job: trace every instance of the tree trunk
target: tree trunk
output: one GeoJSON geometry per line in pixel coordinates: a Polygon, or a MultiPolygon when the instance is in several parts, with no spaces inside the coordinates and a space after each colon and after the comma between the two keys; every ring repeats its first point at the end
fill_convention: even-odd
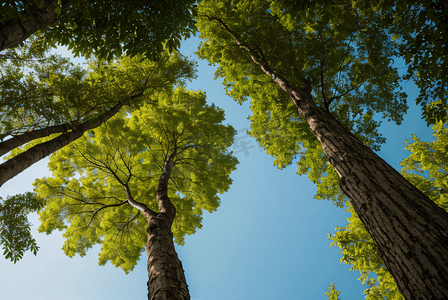
{"type": "MultiPolygon", "coordinates": [[[[58,6],[55,1],[47,1],[46,5],[42,8],[37,8],[23,13],[28,19],[24,22],[19,19],[17,20],[10,20],[0,25],[0,51],[16,46],[25,40],[37,31],[52,23],[57,22],[58,16],[55,12],[55,10],[58,6]]],[[[61,14],[65,13],[71,6],[71,1],[66,0],[62,0],[62,9],[61,14]]]]}
{"type": "Polygon", "coordinates": [[[407,300],[416,299],[447,299],[448,291],[448,213],[434,203],[393,168],[378,156],[341,125],[331,114],[326,112],[315,104],[312,98],[310,83],[303,79],[303,87],[292,87],[286,79],[274,70],[252,49],[238,40],[236,36],[221,19],[209,17],[209,19],[218,21],[232,36],[237,45],[246,50],[254,62],[284,90],[296,105],[299,113],[308,123],[338,175],[341,189],[350,199],[356,212],[377,245],[382,259],[395,280],[400,291],[407,300]]]}
{"type": "Polygon", "coordinates": [[[287,80],[274,71],[265,63],[260,63],[261,67],[291,98],[321,144],[323,149],[337,173],[342,191],[350,198],[355,210],[377,245],[382,259],[395,280],[401,292],[406,299],[446,299],[448,292],[448,214],[422,193],[368,147],[364,145],[332,116],[314,103],[309,89],[305,88],[298,89],[290,86],[287,80]]]}
{"type": "Polygon", "coordinates": [[[87,131],[95,128],[99,126],[115,115],[124,105],[129,105],[131,100],[144,94],[141,93],[127,98],[118,104],[105,113],[99,118],[95,120],[88,120],[75,127],[74,129],[59,136],[51,140],[35,146],[19,154],[0,165],[0,187],[7,181],[20,173],[35,163],[72,142],[79,138],[87,131]]]}
{"type": "Polygon", "coordinates": [[[148,218],[148,237],[146,247],[148,258],[147,266],[149,279],[148,280],[148,300],[185,300],[190,299],[188,287],[184,274],[184,270],[175,250],[171,228],[175,217],[176,211],[168,196],[168,183],[174,163],[173,162],[177,154],[177,148],[175,147],[173,152],[164,164],[162,173],[159,180],[156,197],[159,208],[159,214],[156,214],[148,209],[142,213],[148,218]]]}
{"type": "Polygon", "coordinates": [[[149,279],[148,280],[148,300],[183,300],[190,299],[188,288],[181,263],[175,251],[171,229],[172,222],[170,221],[171,217],[164,213],[162,213],[157,216],[153,217],[149,220],[147,245],[146,246],[147,255],[148,255],[147,267],[149,279]]]}

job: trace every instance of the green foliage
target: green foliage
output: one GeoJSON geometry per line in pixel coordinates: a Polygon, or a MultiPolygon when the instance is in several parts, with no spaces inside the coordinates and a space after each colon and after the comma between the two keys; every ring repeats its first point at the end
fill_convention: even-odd
{"type": "MultiPolygon", "coordinates": [[[[139,54],[154,60],[167,48],[171,51],[180,47],[180,43],[183,37],[189,37],[191,33],[195,34],[197,30],[193,17],[195,12],[195,0],[164,1],[152,1],[148,2],[136,1],[95,1],[73,0],[68,11],[64,13],[60,10],[62,5],[60,1],[55,11],[59,16],[58,20],[44,29],[44,44],[48,46],[64,45],[73,50],[75,56],[81,55],[87,57],[94,55],[99,58],[109,60],[126,55],[133,56],[139,54]]],[[[0,25],[16,20],[24,22],[28,19],[28,12],[47,6],[46,1],[36,0],[27,0],[25,1],[6,1],[0,8],[0,25]]]]}
{"type": "Polygon", "coordinates": [[[448,121],[447,111],[448,85],[448,64],[446,52],[448,41],[448,3],[442,0],[420,1],[403,0],[397,1],[353,1],[353,7],[364,17],[368,19],[373,15],[379,16],[378,25],[388,30],[398,41],[399,56],[404,59],[408,67],[404,78],[413,80],[420,89],[420,94],[415,101],[422,106],[423,113],[422,115],[429,125],[448,121]]]}
{"type": "Polygon", "coordinates": [[[412,138],[413,142],[406,140],[406,145],[405,149],[411,151],[411,155],[402,161],[401,166],[403,167],[401,171],[402,175],[410,182],[424,193],[439,206],[448,211],[448,129],[441,123],[433,126],[435,141],[429,143],[421,141],[414,134],[412,138]]]}
{"type": "Polygon", "coordinates": [[[29,250],[36,256],[39,247],[37,245],[35,239],[30,235],[31,225],[28,220],[27,215],[30,213],[39,211],[44,207],[45,203],[42,198],[37,197],[37,195],[28,191],[27,193],[12,196],[8,196],[6,200],[1,199],[0,206],[0,245],[3,245],[3,254],[5,259],[9,259],[14,262],[14,264],[22,258],[25,251],[29,250]]]}
{"type": "Polygon", "coordinates": [[[35,184],[37,193],[48,201],[46,207],[40,214],[41,224],[39,231],[49,233],[56,229],[65,231],[63,235],[66,239],[62,250],[71,257],[77,253],[83,256],[89,248],[96,244],[102,245],[98,264],[103,265],[108,261],[127,272],[131,271],[137,262],[146,243],[148,221],[139,211],[128,203],[124,185],[128,186],[135,200],[144,204],[154,211],[158,211],[158,205],[155,197],[159,179],[168,156],[175,155],[174,166],[170,177],[168,194],[177,211],[172,228],[174,239],[179,244],[183,244],[185,235],[194,233],[201,225],[203,209],[211,212],[217,209],[220,203],[218,194],[226,191],[231,183],[229,175],[235,168],[237,161],[227,150],[233,141],[235,130],[230,126],[220,124],[224,119],[224,111],[215,106],[206,104],[204,93],[188,91],[181,87],[173,91],[164,91],[156,94],[130,116],[124,114],[115,117],[100,127],[86,134],[80,139],[52,155],[49,164],[53,177],[36,180],[35,184]]]}
{"type": "MultiPolygon", "coordinates": [[[[194,63],[178,54],[161,53],[158,62],[151,61],[140,56],[136,56],[132,58],[126,56],[115,62],[91,61],[87,70],[70,62],[67,58],[46,53],[35,53],[35,41],[33,40],[17,50],[12,51],[1,61],[0,78],[0,136],[2,140],[6,137],[19,135],[25,132],[57,125],[65,124],[68,131],[78,124],[89,120],[94,121],[99,118],[109,109],[129,97],[143,93],[152,94],[158,91],[170,89],[174,85],[181,85],[185,80],[193,78],[194,63]]],[[[129,110],[136,108],[141,104],[141,100],[135,99],[130,104],[129,110]]]]}
{"type": "Polygon", "coordinates": [[[373,119],[375,113],[400,125],[403,113],[407,110],[405,94],[400,92],[400,76],[392,64],[397,45],[389,37],[388,33],[373,22],[360,18],[348,5],[340,3],[330,4],[325,1],[316,1],[308,5],[300,2],[259,0],[253,1],[228,1],[202,1],[198,8],[198,25],[202,40],[198,56],[218,66],[215,76],[222,77],[228,94],[240,103],[250,98],[252,111],[250,132],[275,160],[274,164],[281,169],[298,159],[298,174],[306,174],[318,186],[317,199],[333,199],[337,206],[343,206],[344,197],[340,192],[336,175],[306,122],[298,115],[296,107],[288,97],[253,61],[244,47],[250,48],[253,56],[266,63],[279,74],[286,78],[293,86],[306,89],[306,83],[310,85],[315,103],[333,114],[341,123],[367,145],[377,150],[385,140],[377,131],[380,122],[373,119]],[[230,29],[231,33],[226,30],[220,20],[230,29]],[[242,47],[238,46],[234,38],[242,43],[242,47]]]}
{"type": "Polygon", "coordinates": [[[331,283],[331,284],[327,289],[326,295],[328,296],[328,300],[340,300],[340,298],[338,297],[340,293],[340,291],[337,291],[334,285],[334,283],[331,283]]]}
{"type": "MultiPolygon", "coordinates": [[[[392,299],[403,300],[404,298],[399,291],[393,278],[388,271],[378,253],[378,249],[351,205],[349,204],[347,211],[351,214],[346,227],[337,227],[335,234],[328,236],[333,241],[331,245],[341,247],[342,253],[341,263],[352,264],[351,270],[359,270],[361,275],[359,279],[370,287],[365,292],[367,300],[392,299]]],[[[430,143],[426,142],[421,142],[419,138],[413,135],[413,142],[406,141],[406,149],[411,151],[411,155],[402,161],[403,168],[401,172],[404,177],[438,205],[448,211],[448,133],[448,129],[441,122],[433,127],[436,140],[430,143]]]]}

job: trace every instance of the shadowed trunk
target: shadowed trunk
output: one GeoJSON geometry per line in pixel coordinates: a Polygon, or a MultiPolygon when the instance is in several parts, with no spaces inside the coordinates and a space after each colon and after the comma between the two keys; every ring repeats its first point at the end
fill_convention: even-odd
{"type": "Polygon", "coordinates": [[[346,129],[331,115],[316,105],[312,98],[310,85],[303,79],[303,87],[292,87],[287,80],[274,70],[250,48],[239,41],[234,33],[218,18],[208,18],[217,21],[231,34],[236,44],[247,51],[253,61],[287,93],[297,107],[299,113],[306,121],[321,144],[330,162],[338,174],[340,186],[345,195],[349,197],[356,212],[377,245],[382,259],[395,280],[400,291],[406,299],[447,299],[448,289],[448,213],[434,203],[409,182],[346,129]]]}
{"type": "Polygon", "coordinates": [[[79,138],[87,131],[95,128],[104,123],[112,117],[124,106],[130,104],[130,100],[143,95],[143,92],[137,95],[129,97],[122,101],[98,118],[93,120],[88,120],[75,127],[75,128],[68,132],[63,133],[59,136],[49,141],[37,145],[27,150],[8,160],[4,163],[0,165],[0,187],[7,181],[20,173],[35,163],[72,142],[79,138]]]}
{"type": "MultiPolygon", "coordinates": [[[[54,10],[58,7],[57,1],[46,1],[45,7],[30,9],[23,13],[27,19],[26,21],[19,20],[10,20],[0,25],[0,51],[17,46],[37,31],[44,28],[44,27],[57,21],[58,17],[54,10]]],[[[66,0],[62,0],[61,3],[62,8],[61,15],[65,13],[71,7],[71,1],[66,0]]]]}

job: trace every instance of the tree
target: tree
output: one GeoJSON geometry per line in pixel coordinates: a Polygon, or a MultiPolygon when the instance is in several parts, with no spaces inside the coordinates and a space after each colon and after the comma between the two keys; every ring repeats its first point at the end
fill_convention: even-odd
{"type": "Polygon", "coordinates": [[[123,269],[126,273],[132,270],[145,247],[148,257],[148,299],[190,299],[182,267],[174,248],[173,237],[178,244],[183,244],[185,234],[192,234],[201,226],[202,210],[213,211],[219,207],[218,193],[226,192],[231,183],[230,174],[235,168],[237,161],[226,149],[232,144],[235,131],[230,125],[222,125],[224,111],[212,105],[206,105],[204,93],[177,88],[174,92],[161,92],[139,110],[133,112],[132,117],[116,116],[106,124],[86,134],[79,140],[50,157],[50,167],[54,177],[35,180],[36,192],[47,201],[46,207],[40,214],[41,224],[39,231],[49,233],[56,229],[65,230],[63,251],[71,257],[77,253],[82,256],[95,244],[102,244],[99,264],[103,265],[110,260],[112,264],[123,269]]]}
{"type": "MultiPolygon", "coordinates": [[[[0,186],[8,180],[23,171],[31,165],[82,136],[84,132],[95,128],[108,120],[126,106],[131,111],[141,105],[144,94],[148,96],[180,84],[186,80],[193,78],[194,63],[178,54],[170,54],[163,52],[157,61],[151,61],[141,56],[125,57],[115,62],[92,61],[87,71],[73,64],[68,59],[53,55],[36,61],[32,59],[18,62],[12,58],[3,62],[1,71],[0,112],[1,133],[0,156],[11,151],[7,161],[0,165],[0,186]],[[25,152],[20,146],[25,145],[25,152]]],[[[24,49],[25,53],[30,49],[24,49]]]]}
{"type": "Polygon", "coordinates": [[[250,96],[253,113],[251,119],[252,134],[286,166],[297,154],[304,158],[299,163],[299,171],[316,172],[319,183],[335,188],[324,193],[337,197],[339,188],[349,197],[354,208],[378,247],[381,256],[406,299],[443,299],[448,292],[448,239],[445,229],[448,225],[448,214],[423,194],[365,145],[374,144],[373,134],[377,125],[372,119],[373,112],[382,112],[385,117],[399,123],[401,114],[405,108],[405,95],[395,90],[399,87],[399,76],[391,64],[397,45],[390,39],[388,32],[371,21],[363,18],[349,5],[330,4],[322,1],[297,5],[284,1],[203,1],[199,7],[198,27],[204,40],[199,51],[200,56],[219,66],[216,75],[222,77],[229,94],[239,102],[250,96]],[[274,123],[280,118],[286,124],[273,129],[266,122],[274,123]],[[357,126],[356,117],[362,120],[369,121],[365,126],[357,126]],[[345,128],[344,125],[355,134],[367,136],[361,140],[345,128]],[[334,170],[325,167],[328,161],[334,170]],[[314,135],[318,141],[309,139],[314,135]]]}
{"type": "MultiPolygon", "coordinates": [[[[348,225],[344,227],[337,227],[335,233],[328,237],[333,241],[331,245],[338,246],[342,251],[343,256],[340,262],[353,265],[351,270],[359,270],[361,274],[360,279],[370,287],[365,292],[367,300],[388,299],[405,299],[399,291],[395,282],[390,273],[385,266],[379,254],[378,249],[350,204],[347,210],[351,215],[348,219],[348,225]]],[[[448,184],[447,180],[448,164],[447,165],[448,157],[446,150],[448,146],[448,130],[441,123],[434,126],[433,129],[436,140],[430,143],[422,142],[414,134],[412,138],[413,142],[406,141],[406,149],[411,151],[411,155],[402,161],[403,168],[401,172],[405,178],[420,190],[439,206],[448,212],[448,184]]]]}
{"type": "Polygon", "coordinates": [[[75,55],[80,54],[86,56],[93,54],[100,58],[110,60],[114,57],[121,57],[124,53],[131,56],[141,54],[154,60],[166,47],[171,50],[179,47],[182,36],[188,36],[196,31],[193,18],[195,1],[190,0],[176,1],[154,1],[150,2],[122,1],[104,1],[62,0],[57,2],[44,0],[13,1],[9,0],[0,7],[0,51],[12,47],[17,46],[39,30],[43,30],[45,43],[53,46],[57,44],[66,46],[74,51],[75,55]]]}

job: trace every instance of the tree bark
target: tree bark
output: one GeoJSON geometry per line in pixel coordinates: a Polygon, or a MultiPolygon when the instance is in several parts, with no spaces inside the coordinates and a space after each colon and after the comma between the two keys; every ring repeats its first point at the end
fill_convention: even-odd
{"type": "Polygon", "coordinates": [[[124,105],[129,105],[131,100],[144,94],[140,92],[140,94],[126,98],[101,116],[95,120],[88,120],[77,126],[69,132],[63,133],[59,136],[51,140],[35,146],[19,154],[0,165],[0,187],[7,181],[20,173],[35,163],[72,142],[79,138],[88,130],[94,129],[104,123],[116,114],[124,105]]]}
{"type": "Polygon", "coordinates": [[[148,258],[147,264],[148,276],[148,300],[183,300],[190,299],[188,288],[184,274],[184,270],[175,250],[173,239],[173,235],[171,231],[171,216],[165,213],[161,213],[148,221],[149,225],[147,230],[148,236],[146,247],[148,258]]]}
{"type": "Polygon", "coordinates": [[[309,83],[303,80],[303,87],[292,87],[288,80],[275,71],[250,48],[239,41],[234,34],[220,19],[208,17],[219,22],[230,33],[237,44],[248,52],[254,62],[284,90],[296,105],[299,113],[306,121],[321,144],[330,162],[338,174],[340,186],[345,195],[349,197],[355,210],[377,245],[382,259],[395,280],[400,291],[407,300],[416,299],[446,299],[448,292],[448,213],[438,206],[411,184],[400,174],[348,131],[331,115],[315,104],[312,98],[309,83]]]}
{"type": "MultiPolygon", "coordinates": [[[[56,22],[59,16],[55,12],[55,10],[58,6],[56,1],[47,1],[46,7],[41,8],[37,8],[24,13],[27,19],[24,23],[20,19],[8,21],[0,25],[0,51],[16,46],[25,40],[37,31],[52,23],[56,22]]],[[[71,7],[71,1],[66,0],[62,0],[62,9],[61,14],[63,14],[71,7]]]]}

